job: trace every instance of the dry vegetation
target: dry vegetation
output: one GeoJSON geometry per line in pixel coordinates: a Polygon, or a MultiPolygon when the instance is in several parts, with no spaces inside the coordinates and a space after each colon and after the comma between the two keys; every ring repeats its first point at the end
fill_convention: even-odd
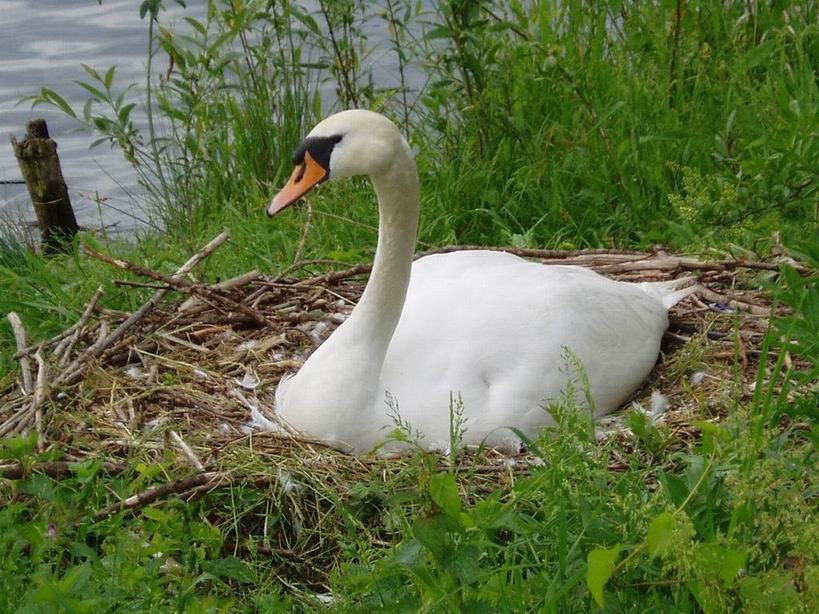
{"type": "MultiPolygon", "coordinates": [[[[372,476],[376,470],[392,474],[391,459],[354,459],[319,443],[291,433],[275,422],[273,396],[280,377],[299,368],[306,356],[342,322],[360,296],[368,266],[361,265],[308,278],[296,275],[323,263],[304,260],[277,277],[266,277],[255,271],[211,286],[190,281],[184,275],[228,238],[223,233],[171,277],[85,249],[88,254],[150,279],[157,292],[134,314],[99,307],[100,292],[93,296],[79,322],[51,340],[19,349],[23,375],[5,390],[0,411],[0,436],[8,437],[37,430],[40,451],[56,445],[71,463],[103,456],[114,474],[123,469],[117,461],[138,458],[148,463],[161,461],[170,447],[178,456],[169,488],[155,488],[96,513],[99,519],[121,509],[139,507],[165,496],[197,497],[209,490],[244,480],[266,488],[280,481],[283,472],[296,472],[343,496],[346,484],[372,476]],[[173,289],[183,296],[163,303],[161,299],[173,289]]],[[[778,264],[737,260],[703,261],[657,253],[609,250],[509,250],[548,264],[579,264],[624,281],[661,281],[693,276],[701,289],[674,308],[659,363],[634,401],[654,419],[668,424],[681,441],[697,436],[691,421],[719,420],[729,400],[751,396],[771,306],[767,295],[746,285],[747,272],[774,271],[778,264]]],[[[488,451],[467,455],[463,461],[493,482],[503,481],[511,466],[506,458],[488,451]]],[[[601,437],[628,433],[621,413],[604,420],[601,437]]],[[[0,468],[7,477],[18,477],[23,474],[14,463],[0,468]]],[[[526,471],[529,459],[525,453],[513,465],[515,471],[526,471]]],[[[56,463],[49,470],[60,474],[69,466],[56,463]]],[[[122,280],[119,284],[145,286],[140,282],[122,280]]]]}

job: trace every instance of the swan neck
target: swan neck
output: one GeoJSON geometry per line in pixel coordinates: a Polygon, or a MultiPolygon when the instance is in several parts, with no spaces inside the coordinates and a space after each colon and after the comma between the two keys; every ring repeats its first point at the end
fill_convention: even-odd
{"type": "Polygon", "coordinates": [[[419,184],[415,162],[407,144],[402,142],[403,146],[391,167],[386,171],[372,178],[379,204],[379,225],[378,242],[372,270],[368,284],[350,319],[361,323],[377,347],[372,348],[382,360],[400,318],[408,287],[418,225],[419,211],[419,184]]]}

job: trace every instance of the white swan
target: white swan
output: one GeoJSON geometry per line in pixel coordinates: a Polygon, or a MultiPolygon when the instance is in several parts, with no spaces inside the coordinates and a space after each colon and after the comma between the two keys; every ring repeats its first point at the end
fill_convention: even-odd
{"type": "Polygon", "coordinates": [[[385,440],[395,425],[389,405],[397,405],[401,417],[427,445],[450,441],[450,396],[462,398],[466,432],[463,443],[508,446],[514,437],[511,426],[535,438],[541,428],[553,422],[544,405],[561,394],[569,379],[564,358],[565,347],[583,362],[598,416],[614,410],[639,386],[655,364],[667,322],[667,310],[691,290],[674,291],[673,284],[634,284],[614,281],[578,266],[546,266],[496,251],[464,251],[424,257],[412,264],[419,214],[419,182],[412,150],[392,122],[378,114],[360,109],[335,114],[317,125],[294,154],[294,174],[267,209],[274,216],[324,180],[368,174],[377,193],[380,217],[377,251],[369,281],[360,300],[348,319],[312,354],[295,376],[281,381],[276,394],[277,412],[289,425],[308,435],[363,454],[385,440]]]}

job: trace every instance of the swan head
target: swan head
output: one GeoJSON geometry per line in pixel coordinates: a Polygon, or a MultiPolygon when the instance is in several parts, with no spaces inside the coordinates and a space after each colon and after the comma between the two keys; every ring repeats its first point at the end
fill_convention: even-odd
{"type": "Polygon", "coordinates": [[[294,170],[288,182],[274,198],[267,209],[268,215],[273,216],[296,202],[316,186],[328,180],[359,175],[377,176],[392,168],[397,152],[403,147],[409,148],[397,127],[387,118],[375,112],[364,110],[349,110],[332,115],[316,125],[295,151],[293,158],[294,170]]]}

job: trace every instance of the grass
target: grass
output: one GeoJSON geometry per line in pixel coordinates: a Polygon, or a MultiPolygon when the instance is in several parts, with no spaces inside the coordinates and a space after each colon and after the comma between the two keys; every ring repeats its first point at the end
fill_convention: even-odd
{"type": "MultiPolygon", "coordinates": [[[[742,2],[602,3],[527,1],[416,3],[321,2],[312,16],[294,2],[212,2],[207,18],[173,31],[162,22],[162,1],[143,3],[152,72],[139,88],[119,83],[115,69],[88,67],[83,78],[91,101],[81,111],[47,88],[34,101],[59,106],[134,163],[155,222],[166,230],[127,244],[83,234],[65,255],[45,260],[10,242],[0,243],[0,311],[18,311],[34,341],[56,333],[74,321],[97,286],[104,286],[107,308],[134,310],[145,293],[112,285],[110,268],[80,256],[80,241],[168,273],[224,227],[234,238],[197,273],[208,282],[256,269],[274,274],[302,256],[357,262],[371,257],[377,221],[373,197],[363,182],[325,186],[310,205],[273,222],[264,221],[263,204],[289,172],[289,153],[323,113],[317,86],[332,82],[343,100],[391,114],[418,152],[424,199],[421,240],[430,246],[451,243],[554,247],[644,247],[657,243],[688,251],[775,254],[785,248],[816,269],[816,242],[797,246],[815,231],[819,213],[817,68],[819,55],[816,2],[787,2],[764,6],[742,2]],[[370,49],[359,35],[379,20],[389,24],[390,47],[400,68],[393,84],[371,83],[370,49]],[[130,113],[150,95],[151,131],[139,132],[130,113]],[[409,90],[409,66],[430,77],[422,89],[409,90]]],[[[598,441],[567,403],[558,427],[531,446],[536,463],[527,472],[511,468],[492,485],[462,466],[420,453],[392,464],[375,464],[340,481],[282,460],[261,446],[232,449],[220,468],[254,474],[285,466],[299,487],[234,485],[187,504],[173,499],[96,522],[91,513],[123,497],[176,478],[183,461],[167,450],[160,458],[133,451],[123,475],[107,476],[98,460],[84,461],[73,476],[56,480],[38,472],[2,485],[0,516],[0,611],[92,611],[108,610],[261,611],[323,609],[316,595],[331,590],[338,611],[587,611],[814,611],[819,603],[816,442],[819,299],[815,274],[804,278],[788,271],[762,282],[791,312],[777,320],[751,365],[759,366],[753,391],[726,380],[712,396],[690,387],[690,399],[704,410],[693,436],[631,416],[633,438],[598,441]]],[[[0,456],[30,465],[65,457],[70,450],[37,451],[29,439],[3,440],[0,456]]],[[[7,389],[18,376],[11,333],[4,319],[0,333],[0,388],[7,389]]],[[[705,341],[676,355],[670,369],[682,381],[708,361],[705,341]]],[[[744,343],[738,335],[731,370],[741,373],[744,343]]]]}

